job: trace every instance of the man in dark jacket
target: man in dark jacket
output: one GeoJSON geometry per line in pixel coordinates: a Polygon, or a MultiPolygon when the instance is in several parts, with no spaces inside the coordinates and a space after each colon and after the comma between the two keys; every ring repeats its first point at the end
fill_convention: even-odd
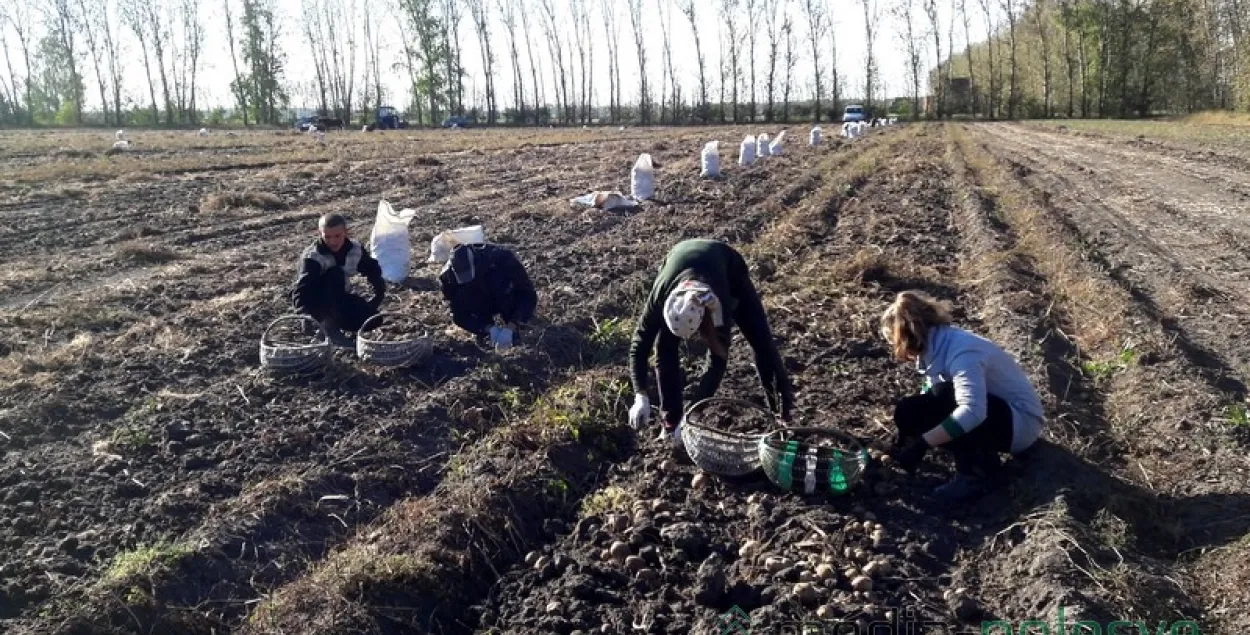
{"type": "Polygon", "coordinates": [[[339,346],[352,346],[351,342],[342,331],[356,333],[367,319],[376,315],[385,297],[386,284],[379,264],[363,245],[348,238],[347,220],[339,214],[326,214],[319,219],[320,238],[302,252],[299,274],[291,295],[295,311],[312,317],[320,323],[333,343],[339,346]],[[373,298],[368,301],[350,292],[350,279],[356,273],[366,277],[375,292],[373,298]]]}
{"type": "Polygon", "coordinates": [[[534,317],[537,304],[537,295],[525,268],[513,252],[501,246],[490,244],[463,244],[455,247],[439,276],[442,293],[450,305],[454,324],[481,338],[488,338],[498,348],[507,348],[516,343],[519,327],[534,317]],[[496,315],[503,321],[502,327],[495,324],[496,315]]]}
{"type": "Polygon", "coordinates": [[[726,371],[731,340],[731,327],[736,323],[753,350],[755,364],[769,407],[788,422],[793,408],[793,391],[789,377],[775,345],[761,300],[750,278],[747,264],[741,254],[722,241],[695,239],[679,242],[667,255],[639,317],[630,350],[631,378],[636,397],[630,412],[630,423],[639,429],[648,421],[651,407],[647,391],[648,358],[654,344],[657,361],[656,371],[663,425],[661,436],[669,436],[675,445],[680,445],[678,426],[684,413],[682,394],[684,379],[679,358],[680,341],[699,334],[709,347],[706,365],[694,396],[696,401],[711,397],[716,393],[726,371]]]}

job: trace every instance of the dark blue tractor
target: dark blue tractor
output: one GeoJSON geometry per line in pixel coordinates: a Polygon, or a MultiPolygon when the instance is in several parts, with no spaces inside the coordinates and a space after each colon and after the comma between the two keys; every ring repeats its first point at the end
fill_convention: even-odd
{"type": "Polygon", "coordinates": [[[403,129],[408,127],[408,122],[401,118],[398,112],[395,108],[387,106],[378,107],[375,118],[375,129],[403,129]]]}

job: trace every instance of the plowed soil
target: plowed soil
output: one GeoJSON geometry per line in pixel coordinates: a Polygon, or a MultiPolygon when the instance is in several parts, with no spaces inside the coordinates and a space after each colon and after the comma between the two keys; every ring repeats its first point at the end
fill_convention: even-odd
{"type": "MultiPolygon", "coordinates": [[[[12,633],[795,633],[819,623],[825,632],[979,632],[992,620],[1138,621],[1227,634],[1245,632],[1250,601],[1249,345],[1241,335],[1250,295],[1246,223],[1250,181],[1234,163],[1167,146],[1013,125],[914,125],[874,129],[863,139],[807,145],[807,127],[788,129],[782,154],[744,168],[733,161],[747,128],[333,133],[324,146],[301,136],[256,132],[208,139],[132,131],[138,153],[98,156],[111,142],[84,134],[20,137],[0,159],[0,328],[0,630],[12,633]],[[666,250],[687,236],[726,239],[746,254],[797,392],[797,425],[834,428],[858,438],[873,460],[845,496],[786,494],[759,472],[733,477],[705,473],[651,431],[628,429],[627,349],[637,308],[666,250]],[[1044,442],[1009,464],[1009,479],[977,504],[945,509],[929,494],[953,469],[939,451],[914,476],[895,469],[889,456],[892,401],[920,388],[913,368],[891,360],[875,325],[894,293],[913,287],[953,302],[959,323],[1003,343],[1035,379],[1049,411],[1044,442]],[[260,335],[286,311],[298,256],[326,211],[348,214],[355,238],[367,240],[380,198],[413,209],[411,277],[391,288],[383,310],[405,313],[434,344],[432,355],[411,369],[372,367],[345,349],[306,377],[274,377],[259,368],[260,335]],[[514,350],[488,351],[453,327],[424,252],[437,231],[474,224],[519,253],[540,292],[539,317],[514,350]],[[571,208],[569,199],[600,188],[629,192],[629,167],[645,151],[657,162],[657,195],[634,212],[571,208]],[[724,177],[699,179],[699,150],[719,139],[724,177]]],[[[747,343],[737,336],[721,396],[763,403],[747,343]]],[[[692,382],[704,351],[692,344],[684,359],[692,382]]]]}

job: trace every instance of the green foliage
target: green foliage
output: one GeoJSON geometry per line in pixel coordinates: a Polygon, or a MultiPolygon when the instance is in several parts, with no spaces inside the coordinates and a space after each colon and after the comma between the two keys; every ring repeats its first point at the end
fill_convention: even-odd
{"type": "Polygon", "coordinates": [[[1239,427],[1250,427],[1250,410],[1245,403],[1236,403],[1227,407],[1226,412],[1228,418],[1232,425],[1239,427]]]}
{"type": "Polygon", "coordinates": [[[177,561],[192,551],[188,548],[182,545],[167,543],[158,544],[134,549],[116,554],[102,578],[105,583],[116,583],[134,579],[139,576],[149,575],[157,568],[173,566],[177,561]]]}

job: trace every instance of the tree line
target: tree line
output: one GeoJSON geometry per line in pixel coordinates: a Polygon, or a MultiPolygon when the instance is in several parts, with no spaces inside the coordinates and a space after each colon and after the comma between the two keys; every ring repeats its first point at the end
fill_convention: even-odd
{"type": "Polygon", "coordinates": [[[242,124],[286,124],[297,92],[325,115],[369,121],[377,108],[401,97],[413,124],[437,124],[449,116],[467,116],[481,123],[525,125],[604,123],[662,124],[836,119],[850,96],[876,114],[891,108],[938,118],[963,113],[995,118],[1067,116],[1133,116],[1214,108],[1250,110],[1250,50],[1246,47],[1247,0],[854,0],[601,0],[302,0],[293,20],[280,16],[275,0],[12,0],[0,5],[0,47],[6,62],[0,73],[0,125],[195,125],[225,122],[225,108],[202,105],[205,29],[224,32],[230,59],[230,114],[242,124]],[[884,94],[876,50],[897,45],[905,54],[908,99],[897,105],[884,94]],[[863,23],[865,48],[840,54],[833,13],[863,23]],[[298,64],[312,68],[312,81],[301,86],[289,78],[290,51],[282,50],[287,29],[299,37],[298,64]],[[132,95],[123,82],[123,69],[132,58],[141,61],[147,91],[132,95]],[[623,100],[622,58],[641,71],[628,87],[634,98],[623,100]],[[693,43],[694,60],[675,60],[673,38],[693,43]],[[382,79],[399,75],[407,86],[407,95],[388,95],[382,79]],[[860,80],[852,87],[840,68],[855,67],[860,80]],[[397,26],[398,41],[385,41],[384,25],[397,26]],[[481,75],[470,77],[465,64],[472,58],[481,75]],[[83,112],[89,96],[99,109],[83,112]]]}
{"type": "MultiPolygon", "coordinates": [[[[963,112],[992,118],[1104,117],[1141,117],[1164,113],[1186,113],[1211,109],[1250,111],[1250,3],[1245,0],[1034,0],[1028,3],[1016,0],[954,0],[952,27],[964,30],[964,50],[948,48],[941,62],[933,65],[926,78],[935,89],[929,111],[938,116],[963,112]],[[978,43],[969,36],[969,16],[979,12],[987,31],[978,43]]],[[[916,0],[895,0],[902,7],[916,0]]],[[[918,94],[918,80],[913,80],[913,95],[918,94]]]]}

